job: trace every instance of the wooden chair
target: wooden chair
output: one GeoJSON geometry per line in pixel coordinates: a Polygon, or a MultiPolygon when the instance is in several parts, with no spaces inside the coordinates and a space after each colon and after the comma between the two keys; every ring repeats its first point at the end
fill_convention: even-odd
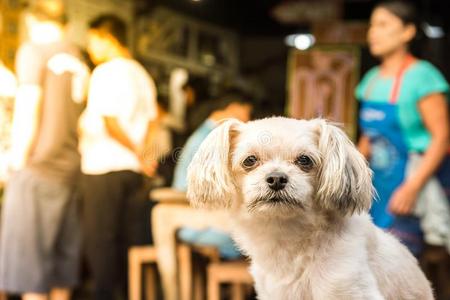
{"type": "Polygon", "coordinates": [[[427,277],[432,284],[434,291],[435,296],[437,300],[445,299],[446,300],[450,299],[450,257],[446,248],[441,246],[436,246],[426,245],[423,253],[419,261],[421,266],[427,277]]]}
{"type": "MultiPolygon", "coordinates": [[[[177,247],[177,255],[179,262],[179,279],[181,300],[200,300],[204,299],[205,295],[204,291],[205,275],[195,262],[194,255],[202,255],[212,262],[220,262],[220,256],[218,250],[214,247],[199,247],[181,243],[177,247]]],[[[144,264],[149,263],[156,263],[156,249],[151,246],[136,246],[129,249],[129,300],[141,300],[142,282],[142,269],[144,264]]],[[[157,299],[156,295],[157,290],[155,285],[156,279],[155,268],[146,268],[144,276],[145,280],[146,300],[153,300],[157,299]]]]}
{"type": "MultiPolygon", "coordinates": [[[[144,265],[149,263],[156,264],[156,249],[151,246],[136,246],[130,248],[128,252],[129,281],[129,300],[142,300],[142,272],[144,265]]],[[[157,300],[157,287],[155,283],[157,277],[156,270],[157,270],[155,266],[145,267],[144,279],[145,285],[145,300],[157,300]]]]}
{"type": "Polygon", "coordinates": [[[180,299],[183,300],[201,300],[205,299],[205,285],[207,281],[206,276],[206,267],[207,263],[220,261],[220,255],[217,248],[208,246],[197,246],[180,242],[177,246],[177,254],[179,269],[180,299]],[[198,257],[202,257],[208,262],[202,262],[198,257]]]}
{"type": "Polygon", "coordinates": [[[208,278],[207,289],[208,300],[221,300],[220,289],[221,284],[231,284],[232,290],[231,300],[245,300],[245,286],[251,286],[252,288],[254,282],[252,277],[248,270],[250,264],[246,261],[242,260],[241,261],[219,262],[209,263],[207,270],[207,274],[208,278]]]}
{"type": "Polygon", "coordinates": [[[179,264],[179,277],[181,300],[220,300],[220,284],[231,284],[231,300],[243,300],[247,291],[246,287],[252,288],[253,284],[253,279],[248,270],[249,265],[247,261],[243,260],[233,261],[221,261],[219,252],[217,248],[209,246],[199,246],[183,243],[179,243],[177,247],[177,253],[179,264]],[[197,258],[204,257],[203,261],[197,258]],[[207,289],[205,294],[205,283],[207,289]]]}
{"type": "Polygon", "coordinates": [[[203,247],[199,248],[192,245],[180,243],[176,238],[176,231],[182,227],[187,227],[199,229],[209,227],[216,228],[226,232],[230,230],[230,222],[228,214],[224,212],[216,211],[212,212],[200,210],[189,207],[188,202],[184,193],[168,188],[170,189],[156,189],[150,193],[150,198],[160,203],[152,209],[152,231],[154,240],[157,247],[158,257],[158,263],[164,295],[168,300],[184,300],[199,299],[203,300],[206,293],[205,289],[207,278],[206,274],[207,264],[199,265],[196,256],[205,257],[208,263],[215,262],[219,262],[219,256],[216,249],[212,250],[205,250],[203,247]]]}

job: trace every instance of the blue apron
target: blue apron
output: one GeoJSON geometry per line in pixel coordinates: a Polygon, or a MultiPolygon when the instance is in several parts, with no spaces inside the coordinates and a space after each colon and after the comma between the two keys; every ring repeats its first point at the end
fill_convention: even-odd
{"type": "MultiPolygon", "coordinates": [[[[379,102],[363,100],[361,104],[360,117],[360,125],[365,135],[370,139],[371,149],[371,157],[369,162],[370,166],[374,173],[373,178],[373,184],[377,192],[377,196],[372,205],[370,212],[374,222],[379,227],[388,230],[399,238],[411,251],[414,255],[419,255],[423,247],[423,242],[422,231],[420,227],[420,221],[417,217],[411,216],[394,216],[388,210],[388,203],[394,191],[401,185],[404,180],[406,165],[408,158],[408,151],[406,143],[404,140],[398,116],[398,108],[397,101],[402,82],[404,72],[414,60],[413,57],[408,57],[396,77],[391,92],[391,97],[388,102],[379,102]]],[[[369,84],[365,94],[365,99],[370,99],[371,88],[377,76],[369,84]]]]}
{"type": "Polygon", "coordinates": [[[387,206],[392,194],[399,185],[403,183],[408,152],[402,136],[397,118],[398,108],[395,103],[375,103],[368,101],[363,101],[361,106],[360,117],[360,125],[363,130],[365,135],[370,139],[371,149],[371,156],[369,162],[370,166],[373,171],[373,184],[377,192],[377,196],[373,202],[370,212],[374,223],[379,227],[384,228],[388,228],[392,225],[393,217],[388,211],[387,206]]]}
{"type": "Polygon", "coordinates": [[[397,100],[404,72],[409,65],[410,61],[408,59],[395,78],[391,92],[391,97],[388,102],[373,101],[369,101],[372,87],[378,77],[373,78],[369,84],[365,92],[365,99],[361,102],[360,117],[360,126],[364,133],[370,139],[371,151],[370,166],[373,171],[373,184],[378,194],[372,205],[370,212],[374,222],[377,226],[385,229],[390,228],[393,222],[394,216],[389,213],[387,207],[392,194],[395,190],[404,180],[405,169],[408,156],[408,150],[402,134],[400,124],[398,118],[398,111],[397,100]]]}

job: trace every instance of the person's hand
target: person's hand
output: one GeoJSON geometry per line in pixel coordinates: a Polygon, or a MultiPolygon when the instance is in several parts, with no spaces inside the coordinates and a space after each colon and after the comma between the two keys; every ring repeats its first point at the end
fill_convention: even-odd
{"type": "Polygon", "coordinates": [[[415,205],[418,194],[420,189],[412,184],[406,182],[401,185],[396,189],[391,198],[389,202],[389,208],[390,212],[396,215],[406,215],[411,214],[415,205]]]}
{"type": "Polygon", "coordinates": [[[158,163],[151,151],[138,148],[135,152],[137,156],[140,163],[141,169],[144,174],[149,177],[153,177],[156,173],[158,167],[158,163]]]}
{"type": "Polygon", "coordinates": [[[147,161],[143,160],[139,162],[141,162],[141,169],[143,174],[149,177],[151,177],[155,176],[158,166],[158,162],[155,160],[151,160],[147,161]]]}

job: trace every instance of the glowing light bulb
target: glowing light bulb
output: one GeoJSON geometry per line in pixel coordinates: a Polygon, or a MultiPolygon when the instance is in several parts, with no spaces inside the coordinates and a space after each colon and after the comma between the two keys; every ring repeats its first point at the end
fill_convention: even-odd
{"type": "Polygon", "coordinates": [[[285,40],[286,45],[291,46],[289,47],[294,47],[300,50],[305,50],[313,46],[315,42],[315,37],[311,34],[293,34],[286,37],[285,40]]]}

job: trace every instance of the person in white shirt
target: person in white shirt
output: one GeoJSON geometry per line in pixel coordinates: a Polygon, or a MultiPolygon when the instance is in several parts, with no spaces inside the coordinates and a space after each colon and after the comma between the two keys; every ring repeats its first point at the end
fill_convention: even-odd
{"type": "Polygon", "coordinates": [[[88,33],[88,52],[96,67],[92,73],[87,105],[80,123],[80,151],[82,156],[81,165],[82,172],[83,224],[87,261],[91,271],[95,294],[94,299],[113,299],[117,293],[121,293],[126,283],[126,257],[127,249],[130,245],[143,243],[141,220],[147,225],[145,229],[150,237],[146,211],[144,207],[147,199],[138,196],[143,186],[144,175],[152,176],[157,168],[156,163],[148,146],[152,144],[155,130],[157,113],[156,88],[152,79],[143,67],[132,58],[126,46],[126,24],[114,15],[103,15],[92,21],[88,33]]]}

